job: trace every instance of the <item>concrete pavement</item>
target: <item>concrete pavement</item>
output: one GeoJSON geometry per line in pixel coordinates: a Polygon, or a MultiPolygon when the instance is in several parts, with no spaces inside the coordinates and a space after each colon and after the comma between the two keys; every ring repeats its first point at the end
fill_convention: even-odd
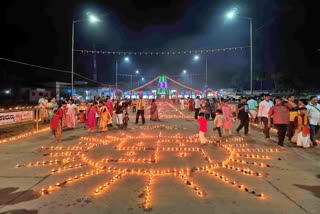
{"type": "MultiPolygon", "coordinates": [[[[76,129],[65,131],[61,143],[57,145],[49,132],[32,136],[15,142],[0,144],[0,163],[2,167],[0,174],[0,213],[142,213],[146,212],[157,213],[255,213],[318,213],[320,209],[320,149],[301,149],[290,146],[280,149],[274,142],[265,140],[259,129],[252,129],[249,136],[244,137],[236,135],[224,138],[221,144],[211,143],[200,147],[197,137],[198,123],[192,120],[192,113],[179,111],[177,106],[160,104],[160,114],[161,122],[153,122],[146,116],[147,122],[145,126],[135,125],[133,113],[130,117],[128,130],[112,128],[107,132],[88,134],[81,123],[76,129]]],[[[209,121],[208,137],[212,137],[212,121],[209,121]]]]}

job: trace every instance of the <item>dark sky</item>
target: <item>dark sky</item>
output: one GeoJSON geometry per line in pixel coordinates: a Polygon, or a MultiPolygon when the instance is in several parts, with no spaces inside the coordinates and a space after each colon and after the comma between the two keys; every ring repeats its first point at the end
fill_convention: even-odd
{"type": "MultiPolygon", "coordinates": [[[[259,78],[263,72],[269,75],[263,75],[269,77],[274,73],[291,73],[299,77],[301,73],[309,71],[313,74],[320,68],[319,58],[320,52],[315,51],[320,48],[319,35],[316,31],[318,19],[313,1],[293,0],[169,0],[154,1],[114,0],[96,1],[75,0],[71,1],[59,0],[44,0],[34,1],[12,0],[2,1],[1,12],[1,41],[0,57],[66,70],[71,70],[71,32],[72,20],[85,19],[87,11],[103,15],[102,22],[95,25],[81,22],[75,24],[75,49],[79,49],[121,51],[167,51],[223,48],[249,45],[249,23],[245,20],[240,19],[227,22],[223,17],[224,12],[233,7],[238,7],[241,15],[253,18],[254,32],[253,50],[254,60],[254,81],[259,78]]],[[[176,75],[178,80],[191,84],[189,78],[179,77],[183,68],[199,76],[194,76],[193,87],[203,88],[205,70],[204,55],[198,63],[192,61],[193,54],[175,56],[171,55],[163,56],[141,56],[132,57],[130,64],[120,64],[119,73],[130,74],[138,68],[148,81],[148,76],[165,74],[176,75]]],[[[249,49],[244,50],[220,52],[206,55],[208,62],[208,84],[214,88],[226,88],[241,84],[248,87],[249,75],[249,49]]],[[[1,76],[3,80],[16,79],[28,83],[33,80],[56,80],[70,82],[70,76],[62,73],[36,69],[1,61],[1,76]]],[[[115,84],[114,65],[114,60],[121,60],[124,56],[104,55],[97,55],[97,65],[98,81],[110,84],[115,84]]],[[[93,61],[93,54],[83,54],[75,52],[75,72],[92,79],[93,61]]],[[[131,80],[127,77],[119,77],[120,85],[131,80]]],[[[137,77],[133,83],[137,85],[137,77]]],[[[76,80],[83,80],[77,76],[76,80]]],[[[307,80],[314,81],[314,77],[307,80]]]]}

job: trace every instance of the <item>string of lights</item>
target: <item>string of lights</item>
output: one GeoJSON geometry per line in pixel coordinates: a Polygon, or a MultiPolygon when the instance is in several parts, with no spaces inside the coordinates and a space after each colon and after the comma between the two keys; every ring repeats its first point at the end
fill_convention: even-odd
{"type": "Polygon", "coordinates": [[[88,50],[76,49],[74,50],[75,52],[86,53],[103,54],[112,55],[173,55],[192,54],[210,53],[224,51],[228,51],[243,50],[251,47],[249,46],[241,46],[239,47],[220,48],[214,49],[206,49],[192,50],[188,50],[168,51],[150,51],[134,52],[126,51],[122,52],[116,51],[104,51],[88,50]]]}

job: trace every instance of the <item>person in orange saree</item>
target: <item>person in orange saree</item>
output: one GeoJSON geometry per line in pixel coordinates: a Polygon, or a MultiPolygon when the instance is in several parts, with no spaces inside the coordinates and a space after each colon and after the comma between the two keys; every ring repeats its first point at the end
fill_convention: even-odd
{"type": "Polygon", "coordinates": [[[296,138],[297,146],[300,147],[307,148],[311,147],[310,130],[309,123],[309,119],[307,115],[306,116],[307,108],[305,107],[301,107],[303,108],[299,108],[300,112],[300,115],[296,116],[294,120],[296,128],[296,132],[294,137],[292,138],[296,138]]]}
{"type": "Polygon", "coordinates": [[[100,101],[99,103],[100,119],[99,127],[99,131],[108,131],[108,127],[107,126],[110,122],[111,116],[107,108],[103,102],[104,101],[100,101]]]}
{"type": "Polygon", "coordinates": [[[155,101],[155,99],[152,99],[150,111],[150,120],[155,121],[160,121],[159,119],[157,105],[155,101]]]}
{"type": "Polygon", "coordinates": [[[61,141],[62,133],[62,119],[64,112],[63,105],[62,107],[62,102],[60,102],[57,104],[57,108],[58,109],[54,110],[52,118],[50,122],[50,129],[51,129],[54,136],[56,140],[56,142],[60,142],[61,141]]]}

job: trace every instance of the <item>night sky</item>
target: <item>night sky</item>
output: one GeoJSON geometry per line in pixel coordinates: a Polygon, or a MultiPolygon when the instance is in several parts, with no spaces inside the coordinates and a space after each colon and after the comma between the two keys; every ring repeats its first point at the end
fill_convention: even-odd
{"type": "MultiPolygon", "coordinates": [[[[210,49],[245,46],[250,45],[249,22],[242,19],[227,21],[224,16],[225,12],[234,7],[239,8],[239,15],[253,18],[254,89],[258,89],[271,87],[299,89],[317,87],[317,78],[320,65],[320,52],[316,52],[320,45],[320,33],[316,33],[319,24],[313,1],[291,0],[174,0],[149,1],[145,3],[136,0],[74,1],[55,0],[47,1],[24,1],[13,0],[1,2],[1,57],[33,64],[71,71],[71,32],[72,20],[85,19],[88,11],[102,16],[102,21],[93,25],[86,22],[75,23],[75,49],[110,51],[166,51],[210,49]]],[[[191,86],[190,76],[182,76],[182,70],[186,69],[189,74],[194,74],[192,84],[196,88],[203,88],[205,80],[205,56],[208,61],[208,85],[214,89],[235,87],[249,89],[250,49],[228,51],[202,55],[198,62],[192,61],[194,54],[154,56],[133,56],[128,64],[119,62],[119,74],[131,74],[138,69],[142,75],[133,79],[133,86],[137,86],[141,76],[147,81],[158,75],[165,74],[171,75],[181,82],[191,86]]],[[[70,82],[70,74],[48,71],[1,61],[0,67],[2,87],[13,87],[11,83],[18,83],[22,86],[36,86],[38,82],[61,81],[70,82]]],[[[121,61],[124,56],[97,54],[97,81],[109,84],[115,84],[115,60],[121,61]]],[[[75,51],[75,71],[93,80],[93,54],[83,54],[75,51]]],[[[130,78],[119,76],[119,85],[126,89],[130,88],[130,78]]],[[[76,80],[84,80],[76,76],[76,80]]]]}

